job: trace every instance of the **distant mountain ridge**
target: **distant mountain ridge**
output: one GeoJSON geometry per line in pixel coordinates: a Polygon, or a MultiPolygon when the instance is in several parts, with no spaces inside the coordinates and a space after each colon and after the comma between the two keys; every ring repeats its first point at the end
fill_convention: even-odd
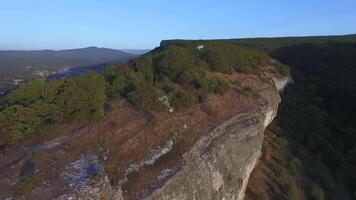
{"type": "Polygon", "coordinates": [[[136,56],[136,55],[128,53],[123,51],[106,48],[90,47],[85,48],[62,50],[31,50],[27,51],[11,50],[0,50],[0,75],[13,75],[18,73],[25,72],[27,68],[48,68],[71,67],[76,67],[89,66],[101,64],[123,63],[136,56]]]}
{"type": "Polygon", "coordinates": [[[137,55],[141,55],[146,53],[150,51],[152,49],[121,49],[121,51],[132,54],[137,55]]]}

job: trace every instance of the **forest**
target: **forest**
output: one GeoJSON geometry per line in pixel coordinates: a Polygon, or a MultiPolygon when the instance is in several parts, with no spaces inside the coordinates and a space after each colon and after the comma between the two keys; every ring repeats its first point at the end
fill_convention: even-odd
{"type": "MultiPolygon", "coordinates": [[[[96,121],[102,119],[105,115],[105,105],[110,101],[116,98],[123,98],[132,104],[137,110],[147,113],[167,111],[167,105],[158,99],[166,97],[170,106],[176,110],[181,111],[197,103],[203,102],[209,94],[222,94],[230,89],[230,84],[225,80],[212,75],[212,72],[231,73],[237,72],[246,73],[253,73],[258,71],[261,67],[271,62],[271,57],[261,51],[230,44],[206,44],[203,49],[198,49],[194,42],[176,45],[162,46],[138,58],[132,59],[126,64],[109,66],[102,73],[89,73],[74,77],[66,77],[55,80],[34,79],[25,83],[0,100],[0,145],[4,148],[21,140],[47,132],[60,124],[81,121],[96,121]]],[[[288,73],[286,67],[281,64],[274,63],[281,72],[288,73]]]]}
{"type": "MultiPolygon", "coordinates": [[[[355,104],[356,98],[356,57],[356,42],[327,42],[318,44],[314,43],[301,44],[282,48],[274,51],[273,56],[285,64],[291,66],[292,70],[292,75],[295,83],[288,86],[283,97],[282,103],[278,115],[278,124],[283,130],[283,135],[287,137],[292,143],[300,145],[308,150],[314,159],[314,160],[304,164],[308,167],[309,175],[327,192],[332,191],[334,188],[328,188],[327,181],[318,169],[311,169],[317,166],[316,161],[324,164],[329,167],[336,179],[341,183],[345,183],[351,194],[356,199],[356,145],[356,119],[355,114],[356,108],[355,104]]],[[[301,151],[295,148],[296,153],[302,158],[301,151]]]]}
{"type": "MultiPolygon", "coordinates": [[[[289,144],[289,149],[301,162],[301,173],[294,177],[296,182],[301,178],[304,182],[300,186],[308,199],[352,199],[356,198],[356,150],[356,119],[355,114],[356,86],[356,35],[340,36],[297,37],[283,38],[267,38],[232,40],[242,46],[256,49],[266,52],[275,59],[290,67],[293,80],[282,95],[282,99],[276,120],[277,128],[272,129],[289,144]],[[334,178],[330,180],[330,173],[334,178]]],[[[285,194],[292,199],[300,199],[299,193],[294,191],[294,195],[285,194]]]]}

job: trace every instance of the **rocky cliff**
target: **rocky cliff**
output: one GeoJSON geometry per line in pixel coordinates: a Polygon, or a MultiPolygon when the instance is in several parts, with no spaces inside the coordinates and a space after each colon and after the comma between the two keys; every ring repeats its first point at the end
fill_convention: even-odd
{"type": "Polygon", "coordinates": [[[243,199],[247,183],[250,175],[261,154],[261,150],[264,130],[276,115],[280,98],[278,89],[283,89],[287,83],[289,79],[278,79],[274,78],[275,87],[270,86],[264,87],[259,89],[258,94],[266,101],[257,108],[250,112],[239,114],[227,120],[200,139],[194,147],[189,152],[184,155],[184,165],[180,171],[166,182],[164,186],[154,192],[148,199],[243,199]]]}
{"type": "MultiPolygon", "coordinates": [[[[218,125],[211,128],[202,136],[190,150],[183,155],[179,165],[162,170],[160,175],[157,179],[156,185],[139,193],[134,199],[150,199],[154,200],[159,199],[165,200],[218,199],[243,199],[246,187],[251,173],[261,155],[261,151],[265,128],[276,116],[280,98],[279,92],[288,84],[289,79],[285,77],[272,77],[257,78],[249,83],[242,75],[242,80],[243,87],[247,87],[255,93],[255,97],[259,100],[259,106],[255,107],[247,112],[243,112],[235,115],[223,121],[218,125]]],[[[132,164],[125,172],[125,176],[118,185],[114,186],[110,184],[108,176],[101,167],[95,164],[98,169],[100,180],[92,184],[84,183],[84,187],[62,196],[57,199],[66,199],[70,198],[77,199],[115,199],[119,200],[130,199],[132,197],[125,197],[122,186],[128,179],[145,166],[152,165],[162,156],[170,151],[173,143],[170,139],[166,144],[154,150],[156,154],[148,157],[135,164],[132,164]]],[[[71,164],[74,166],[82,162],[87,163],[93,162],[97,163],[95,156],[87,156],[71,164]],[[92,161],[85,162],[88,159],[92,161]]],[[[138,185],[141,183],[135,182],[134,184],[138,185]]]]}
{"type": "MultiPolygon", "coordinates": [[[[282,75],[281,64],[266,55],[237,47],[221,45],[210,47],[196,43],[183,47],[177,46],[166,49],[164,45],[148,54],[139,63],[149,60],[164,59],[156,65],[163,68],[158,72],[166,72],[168,77],[174,72],[184,73],[189,81],[185,83],[172,82],[164,87],[152,88],[166,83],[158,83],[150,89],[157,92],[145,105],[153,102],[161,105],[161,111],[142,112],[125,98],[115,98],[107,102],[105,116],[101,121],[93,122],[85,121],[60,125],[50,134],[43,134],[24,140],[1,151],[0,158],[0,199],[113,199],[123,200],[138,199],[243,199],[249,176],[261,154],[262,143],[266,126],[271,122],[276,115],[280,100],[279,91],[283,90],[289,79],[282,75]],[[187,100],[194,102],[189,106],[179,109],[179,103],[171,104],[168,96],[175,93],[164,93],[168,86],[175,88],[177,97],[189,92],[187,98],[178,99],[183,102],[187,100]],[[218,62],[227,60],[236,64],[234,71],[213,69],[216,63],[202,58],[214,58],[214,55],[220,55],[218,62]],[[163,64],[167,62],[172,64],[168,71],[163,64]],[[177,66],[191,66],[185,69],[177,70],[177,66]],[[180,63],[190,58],[191,63],[180,63]],[[207,71],[209,61],[211,65],[207,71]]],[[[133,71],[134,77],[138,76],[138,72],[133,71]]],[[[224,62],[218,65],[223,66],[229,64],[224,62]]],[[[128,65],[122,71],[129,70],[128,65]]]]}
{"type": "MultiPolygon", "coordinates": [[[[245,191],[250,175],[260,156],[264,135],[264,131],[268,124],[273,120],[276,115],[280,99],[279,93],[289,82],[288,78],[280,78],[274,77],[266,82],[262,81],[254,85],[244,81],[245,87],[248,87],[256,93],[260,101],[259,106],[248,112],[243,112],[225,120],[217,126],[214,127],[198,140],[194,146],[189,151],[184,154],[181,162],[182,166],[178,169],[165,169],[167,178],[163,176],[163,182],[152,191],[140,196],[139,199],[155,199],[170,200],[175,199],[179,200],[204,199],[243,199],[245,191]]],[[[109,184],[105,177],[100,187],[80,196],[87,198],[89,193],[92,198],[106,198],[124,200],[122,188],[116,188],[108,187],[109,184]]]]}

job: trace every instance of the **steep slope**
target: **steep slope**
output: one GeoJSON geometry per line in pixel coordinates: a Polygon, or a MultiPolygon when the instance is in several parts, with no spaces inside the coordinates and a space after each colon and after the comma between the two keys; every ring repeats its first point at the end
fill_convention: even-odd
{"type": "Polygon", "coordinates": [[[280,99],[278,91],[284,88],[289,79],[284,66],[262,52],[246,49],[234,44],[210,44],[200,41],[200,46],[193,43],[162,46],[145,55],[122,66],[109,68],[101,74],[95,74],[46,82],[42,80],[31,81],[13,92],[3,99],[1,117],[2,151],[0,159],[0,198],[35,199],[66,199],[70,198],[115,199],[169,199],[173,198],[188,199],[231,198],[242,199],[247,183],[248,178],[261,153],[264,129],[275,116],[280,99]],[[51,116],[42,117],[44,109],[50,106],[51,116]],[[24,113],[25,117],[20,121],[16,116],[24,113]],[[54,129],[48,134],[48,126],[54,129]]]}
{"type": "MultiPolygon", "coordinates": [[[[280,99],[278,91],[274,85],[259,83],[256,88],[251,87],[262,100],[261,104],[253,110],[238,114],[220,124],[200,139],[192,149],[183,156],[183,160],[184,166],[159,189],[152,194],[148,199],[243,199],[249,176],[261,154],[261,149],[265,127],[275,118],[280,99]]],[[[278,82],[287,83],[282,79],[274,79],[278,82]]]]}
{"type": "Polygon", "coordinates": [[[291,66],[294,83],[285,91],[277,119],[270,129],[274,136],[266,142],[264,149],[266,153],[253,175],[249,188],[250,194],[248,199],[255,199],[259,196],[268,199],[302,198],[309,199],[355,199],[355,170],[356,165],[354,157],[355,147],[355,117],[354,113],[355,107],[355,88],[356,62],[355,58],[356,46],[355,35],[317,38],[302,40],[295,44],[287,38],[281,39],[265,39],[262,44],[255,40],[256,45],[278,48],[271,48],[271,55],[282,62],[291,66]],[[283,141],[285,147],[283,153],[275,151],[279,140],[283,141]],[[290,163],[292,160],[298,160],[297,164],[290,163]]]}

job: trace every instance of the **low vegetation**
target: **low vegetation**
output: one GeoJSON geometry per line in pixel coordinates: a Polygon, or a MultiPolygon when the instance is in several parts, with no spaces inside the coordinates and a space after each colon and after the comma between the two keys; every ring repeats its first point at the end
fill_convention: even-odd
{"type": "Polygon", "coordinates": [[[23,177],[22,175],[16,183],[15,186],[15,193],[20,195],[25,194],[33,189],[38,181],[37,180],[35,176],[31,175],[24,175],[23,177]]]}
{"type": "MultiPolygon", "coordinates": [[[[200,49],[197,44],[191,43],[174,44],[166,46],[164,45],[139,58],[133,59],[126,65],[111,66],[101,73],[94,73],[84,74],[77,77],[63,78],[58,80],[48,81],[41,79],[35,79],[23,84],[17,89],[1,99],[0,106],[0,145],[7,145],[12,144],[22,139],[31,137],[54,127],[58,124],[84,120],[95,121],[104,118],[104,106],[107,101],[114,98],[124,98],[128,101],[137,109],[144,112],[160,112],[170,110],[184,110],[195,104],[203,101],[210,94],[222,95],[230,89],[230,83],[224,79],[212,75],[213,71],[230,74],[235,72],[250,73],[258,72],[263,66],[272,64],[271,58],[262,52],[242,47],[236,45],[213,43],[206,42],[200,49]],[[163,98],[167,98],[167,102],[159,101],[163,98]]],[[[277,68],[283,65],[275,64],[277,68]]]]}
{"type": "Polygon", "coordinates": [[[104,115],[104,105],[106,97],[105,92],[105,80],[103,76],[99,74],[93,73],[79,76],[75,78],[68,78],[47,82],[42,79],[34,79],[22,85],[7,96],[1,100],[0,125],[0,144],[10,144],[14,143],[20,139],[38,134],[43,130],[47,130],[58,124],[66,122],[70,122],[78,120],[100,120],[104,115]]]}

